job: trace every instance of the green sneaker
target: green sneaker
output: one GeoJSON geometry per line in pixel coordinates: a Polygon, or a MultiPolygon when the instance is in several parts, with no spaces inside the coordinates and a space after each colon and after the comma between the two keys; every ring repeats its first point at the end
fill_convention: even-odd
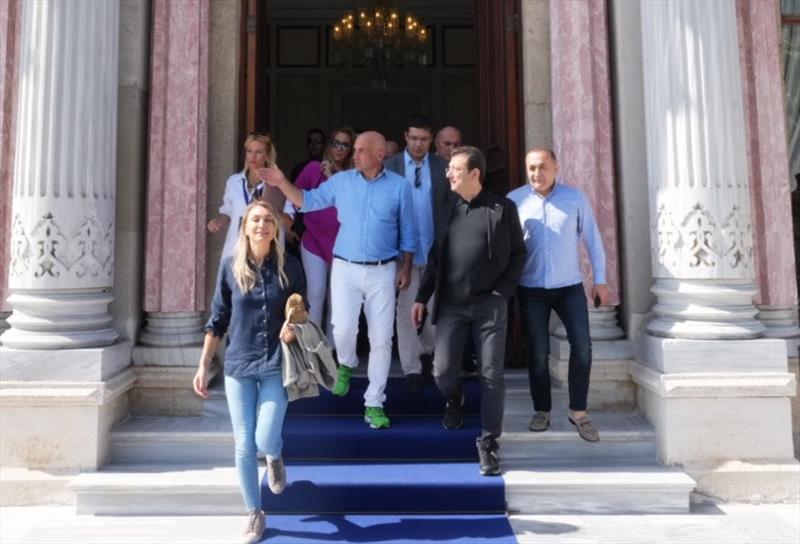
{"type": "Polygon", "coordinates": [[[390,420],[385,414],[382,408],[378,407],[366,407],[364,421],[370,424],[371,429],[388,429],[390,426],[390,420]]]}
{"type": "Polygon", "coordinates": [[[337,375],[337,379],[332,390],[332,393],[337,396],[343,397],[348,393],[349,389],[352,370],[350,367],[343,365],[339,365],[337,375]]]}

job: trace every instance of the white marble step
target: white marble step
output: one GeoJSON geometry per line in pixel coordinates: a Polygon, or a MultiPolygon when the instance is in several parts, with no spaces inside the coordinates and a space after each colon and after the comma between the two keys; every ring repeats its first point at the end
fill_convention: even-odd
{"type": "MultiPolygon", "coordinates": [[[[599,443],[584,442],[564,415],[554,414],[549,431],[534,433],[528,430],[529,415],[509,415],[504,418],[504,433],[500,441],[504,459],[554,457],[565,459],[613,459],[623,457],[655,459],[654,434],[648,423],[636,413],[599,413],[591,416],[602,436],[599,443]]],[[[227,415],[204,417],[136,417],[123,422],[112,431],[110,439],[110,455],[113,463],[183,463],[204,462],[224,464],[230,461],[234,448],[230,422],[227,415]]]]}
{"type": "Polygon", "coordinates": [[[639,459],[622,458],[578,464],[555,458],[548,459],[510,460],[503,463],[507,506],[509,513],[526,515],[561,514],[676,514],[689,512],[689,497],[696,483],[683,472],[666,468],[654,461],[644,462],[639,459]]]}
{"type": "Polygon", "coordinates": [[[113,463],[209,463],[228,464],[233,460],[234,442],[229,418],[226,414],[222,416],[200,417],[134,417],[122,423],[112,431],[110,438],[110,458],[113,463]]]}
{"type": "MultiPolygon", "coordinates": [[[[518,369],[507,369],[505,375],[506,393],[505,415],[524,414],[532,415],[533,408],[530,396],[527,371],[518,369]]],[[[219,379],[214,382],[209,389],[211,399],[204,402],[204,416],[228,416],[228,410],[223,380],[219,379]]],[[[568,392],[565,388],[553,386],[551,393],[554,413],[560,411],[565,413],[568,406],[568,392]]],[[[356,369],[356,375],[365,375],[366,369],[366,363],[356,369]]],[[[402,372],[393,370],[391,377],[403,378],[402,372]]]]}
{"type": "MultiPolygon", "coordinates": [[[[510,512],[516,514],[619,514],[640,513],[659,514],[688,512],[690,492],[695,483],[683,473],[668,470],[655,463],[623,458],[615,461],[575,464],[559,460],[507,461],[503,463],[507,505],[510,512]]],[[[71,488],[75,495],[76,511],[80,514],[125,515],[221,515],[242,513],[243,507],[234,468],[195,464],[111,464],[99,472],[81,474],[72,481],[71,488]]]]}
{"type": "Polygon", "coordinates": [[[81,514],[130,515],[213,515],[242,514],[244,507],[234,466],[219,467],[204,465],[148,464],[144,465],[112,463],[99,472],[81,474],[72,481],[71,488],[75,495],[76,513],[81,514]]]}
{"type": "Polygon", "coordinates": [[[504,429],[500,441],[502,458],[507,459],[545,459],[550,458],[587,461],[626,458],[649,460],[656,460],[655,434],[648,422],[640,415],[632,412],[626,413],[598,412],[591,414],[591,419],[600,433],[600,442],[590,443],[580,438],[575,428],[568,420],[565,412],[553,412],[549,430],[542,432],[531,432],[528,428],[530,413],[522,415],[509,415],[508,408],[504,420],[504,429]]]}

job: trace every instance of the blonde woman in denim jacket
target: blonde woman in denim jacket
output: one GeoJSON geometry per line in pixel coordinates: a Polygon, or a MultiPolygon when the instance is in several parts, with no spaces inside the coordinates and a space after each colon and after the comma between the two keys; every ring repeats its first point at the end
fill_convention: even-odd
{"type": "Polygon", "coordinates": [[[223,261],[218,277],[210,318],[205,327],[206,333],[199,367],[193,381],[194,391],[203,398],[208,398],[209,366],[224,334],[229,333],[224,367],[226,395],[235,439],[235,463],[245,504],[249,515],[243,538],[244,542],[259,542],[265,527],[265,516],[261,510],[260,488],[256,455],[258,449],[266,454],[269,489],[274,493],[281,493],[286,485],[286,473],[282,458],[282,427],[288,401],[282,382],[280,339],[289,342],[295,339],[290,325],[285,324],[283,313],[287,298],[293,293],[299,293],[305,298],[305,281],[299,261],[290,255],[286,255],[279,241],[280,219],[275,209],[265,201],[255,199],[245,210],[234,254],[223,261]]]}

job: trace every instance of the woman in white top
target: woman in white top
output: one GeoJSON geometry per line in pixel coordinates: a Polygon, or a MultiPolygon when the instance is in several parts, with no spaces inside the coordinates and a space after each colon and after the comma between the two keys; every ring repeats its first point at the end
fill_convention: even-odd
{"type": "Polygon", "coordinates": [[[226,183],[222,206],[219,209],[219,215],[208,222],[208,230],[212,233],[216,233],[227,227],[227,232],[220,262],[232,254],[238,235],[243,212],[254,198],[259,198],[268,202],[278,210],[283,210],[286,198],[279,189],[263,184],[258,178],[258,168],[273,166],[276,162],[277,154],[270,134],[251,133],[244,142],[245,153],[243,170],[230,176],[226,183]]]}

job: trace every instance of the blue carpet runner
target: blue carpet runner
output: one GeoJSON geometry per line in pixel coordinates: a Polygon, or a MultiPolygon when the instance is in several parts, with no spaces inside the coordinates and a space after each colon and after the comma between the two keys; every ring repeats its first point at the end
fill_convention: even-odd
{"type": "Polygon", "coordinates": [[[463,544],[471,543],[515,544],[516,540],[510,529],[509,523],[505,515],[453,515],[449,516],[393,515],[304,516],[274,515],[267,514],[267,527],[263,541],[270,544],[306,544],[313,542],[402,544],[448,543],[463,544]]]}
{"type": "Polygon", "coordinates": [[[391,430],[372,430],[363,420],[363,393],[366,388],[366,378],[352,378],[350,391],[344,399],[323,391],[317,398],[291,402],[284,427],[284,458],[287,466],[288,486],[280,496],[271,494],[264,479],[262,483],[262,508],[268,513],[266,542],[378,542],[382,543],[417,542],[516,542],[505,514],[504,486],[502,477],[484,477],[479,474],[475,441],[480,431],[478,382],[476,378],[464,379],[466,401],[464,429],[449,432],[443,428],[441,420],[444,401],[432,383],[427,382],[419,395],[408,395],[403,379],[392,378],[387,385],[385,411],[392,421],[391,430]]]}

